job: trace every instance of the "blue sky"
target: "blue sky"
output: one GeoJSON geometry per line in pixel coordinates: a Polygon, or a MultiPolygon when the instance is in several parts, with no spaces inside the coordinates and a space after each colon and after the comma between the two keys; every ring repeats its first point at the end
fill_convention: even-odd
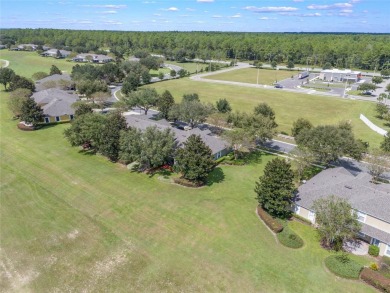
{"type": "Polygon", "coordinates": [[[0,0],[0,28],[50,28],[139,31],[169,31],[173,30],[184,31],[237,31],[260,32],[347,32],[390,33],[390,0],[350,0],[345,2],[328,0],[244,0],[238,1],[226,0],[78,0],[0,0]]]}

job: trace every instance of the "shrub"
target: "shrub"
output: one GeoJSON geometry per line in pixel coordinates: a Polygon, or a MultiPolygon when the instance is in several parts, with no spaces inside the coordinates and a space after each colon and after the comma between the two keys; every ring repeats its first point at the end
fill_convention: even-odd
{"type": "Polygon", "coordinates": [[[287,226],[285,226],[281,232],[277,234],[278,239],[282,245],[292,248],[300,248],[302,247],[304,243],[302,239],[293,231],[287,226]]]}
{"type": "Polygon", "coordinates": [[[373,271],[378,271],[379,268],[377,263],[373,263],[370,265],[370,269],[375,270],[373,271]]]}
{"type": "Polygon", "coordinates": [[[282,231],[283,230],[283,226],[275,219],[259,206],[257,208],[257,213],[264,222],[273,232],[278,233],[282,231]]]}
{"type": "Polygon", "coordinates": [[[325,264],[329,270],[338,276],[345,278],[354,279],[358,279],[360,273],[362,269],[362,266],[349,258],[347,255],[343,254],[342,255],[338,254],[339,255],[332,255],[326,258],[325,260],[325,264]]]}
{"type": "Polygon", "coordinates": [[[375,256],[375,257],[379,255],[379,247],[374,245],[370,245],[369,248],[368,253],[370,254],[368,255],[374,256],[375,256]]]}
{"type": "Polygon", "coordinates": [[[383,292],[389,293],[390,291],[390,279],[387,278],[379,273],[372,270],[368,268],[364,268],[360,276],[362,280],[378,289],[383,292]]]}
{"type": "Polygon", "coordinates": [[[204,183],[200,181],[191,181],[181,177],[182,178],[174,178],[174,183],[184,186],[189,187],[196,188],[202,186],[204,183]]]}
{"type": "Polygon", "coordinates": [[[223,162],[223,161],[228,157],[225,156],[221,157],[215,161],[218,165],[219,164],[223,162]]]}

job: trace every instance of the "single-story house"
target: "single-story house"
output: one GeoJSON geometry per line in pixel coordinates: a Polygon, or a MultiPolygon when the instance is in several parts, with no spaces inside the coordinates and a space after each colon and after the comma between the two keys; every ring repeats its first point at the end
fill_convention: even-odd
{"type": "Polygon", "coordinates": [[[114,61],[112,60],[114,59],[110,57],[105,55],[97,54],[83,53],[78,55],[72,59],[75,62],[85,62],[102,63],[106,63],[114,61]]]}
{"type": "Polygon", "coordinates": [[[358,219],[362,224],[362,228],[359,237],[363,240],[371,244],[378,246],[380,250],[379,255],[390,256],[390,184],[376,184],[371,182],[371,177],[368,173],[362,172],[355,176],[343,167],[338,167],[325,170],[315,176],[299,187],[297,197],[295,203],[295,213],[315,223],[315,213],[312,207],[315,200],[333,195],[346,199],[357,213],[358,219]]]}
{"type": "Polygon", "coordinates": [[[330,70],[325,70],[321,71],[319,75],[319,79],[324,81],[341,82],[358,82],[361,78],[362,76],[360,71],[352,71],[349,69],[342,70],[336,69],[328,69],[330,70]]]}
{"type": "Polygon", "coordinates": [[[74,88],[74,83],[73,83],[69,74],[55,74],[46,77],[42,79],[35,82],[36,90],[37,91],[41,91],[50,88],[56,88],[66,90],[73,90],[74,88]],[[64,87],[65,84],[65,89],[64,87]]]}
{"type": "Polygon", "coordinates": [[[150,116],[142,115],[137,115],[133,113],[129,114],[125,114],[126,121],[128,127],[132,127],[137,128],[141,130],[146,130],[147,127],[154,126],[161,130],[164,130],[168,128],[172,130],[174,134],[179,147],[183,145],[183,144],[188,138],[191,134],[199,135],[207,146],[209,146],[215,159],[217,159],[227,154],[230,150],[228,143],[223,140],[217,136],[213,135],[209,129],[205,129],[195,128],[187,130],[183,130],[173,126],[167,120],[163,119],[157,120],[153,120],[150,116]]]}
{"type": "Polygon", "coordinates": [[[47,50],[42,53],[41,52],[41,56],[46,57],[63,58],[64,58],[68,57],[71,53],[70,51],[64,50],[53,49],[55,48],[47,50]],[[58,51],[60,56],[56,55],[58,54],[58,51]]]}
{"type": "Polygon", "coordinates": [[[49,89],[40,91],[33,94],[32,97],[35,101],[43,110],[44,118],[43,122],[48,123],[73,120],[75,112],[74,107],[73,109],[72,104],[79,100],[78,96],[72,92],[70,93],[66,91],[55,88],[51,88],[49,89]]]}
{"type": "Polygon", "coordinates": [[[33,51],[37,50],[38,46],[39,45],[31,44],[20,44],[17,46],[20,50],[33,51]]]}

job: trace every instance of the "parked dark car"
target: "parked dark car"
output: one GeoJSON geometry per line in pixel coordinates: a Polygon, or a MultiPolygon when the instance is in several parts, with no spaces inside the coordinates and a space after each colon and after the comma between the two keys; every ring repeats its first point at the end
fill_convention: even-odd
{"type": "Polygon", "coordinates": [[[275,84],[274,87],[277,88],[282,88],[284,87],[280,84],[275,84]]]}

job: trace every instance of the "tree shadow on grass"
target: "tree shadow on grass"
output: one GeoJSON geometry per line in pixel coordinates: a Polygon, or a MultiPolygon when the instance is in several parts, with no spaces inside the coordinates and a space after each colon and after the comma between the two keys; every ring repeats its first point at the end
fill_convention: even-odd
{"type": "Polygon", "coordinates": [[[251,152],[246,155],[243,159],[244,160],[246,164],[258,164],[262,162],[262,157],[267,154],[261,151],[256,151],[258,150],[251,152]]]}
{"type": "Polygon", "coordinates": [[[91,156],[96,155],[96,150],[92,149],[81,149],[83,150],[79,150],[79,153],[87,156],[91,156]]]}
{"type": "Polygon", "coordinates": [[[225,176],[221,168],[220,167],[216,167],[209,175],[207,179],[207,181],[206,185],[209,186],[213,185],[215,183],[220,183],[224,181],[225,177],[225,176]]]}

